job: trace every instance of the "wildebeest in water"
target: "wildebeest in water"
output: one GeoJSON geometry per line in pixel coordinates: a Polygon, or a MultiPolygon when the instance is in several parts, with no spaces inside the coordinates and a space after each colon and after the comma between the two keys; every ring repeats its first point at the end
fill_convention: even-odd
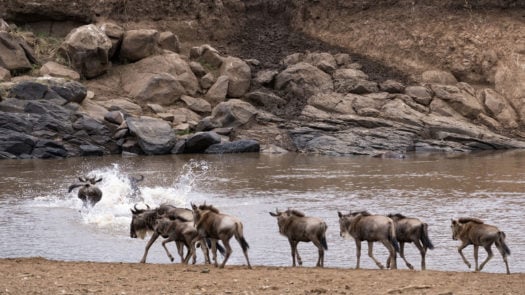
{"type": "Polygon", "coordinates": [[[131,190],[130,196],[133,200],[137,200],[140,199],[141,195],[141,191],[138,184],[144,180],[144,176],[142,175],[141,175],[138,177],[130,176],[128,177],[129,179],[131,190]]]}
{"type": "Polygon", "coordinates": [[[299,265],[302,265],[302,260],[297,249],[298,242],[312,242],[318,249],[318,258],[316,266],[319,267],[324,267],[324,250],[328,249],[325,235],[327,228],[327,226],[325,222],[319,218],[313,217],[308,217],[303,213],[297,210],[288,209],[282,213],[277,208],[275,213],[269,212],[270,215],[277,218],[278,225],[280,234],[287,237],[291,246],[292,266],[296,267],[296,256],[299,265]]]}
{"type": "Polygon", "coordinates": [[[84,207],[93,206],[101,200],[102,196],[102,191],[98,188],[96,184],[102,181],[102,178],[96,179],[96,175],[95,177],[80,177],[78,178],[81,183],[71,184],[68,189],[69,194],[74,188],[81,187],[78,192],[78,197],[83,203],[84,207]]]}
{"type": "Polygon", "coordinates": [[[488,261],[493,257],[493,253],[491,249],[492,244],[495,244],[502,256],[506,267],[506,273],[510,274],[507,258],[510,254],[510,250],[505,242],[506,235],[495,226],[486,224],[481,219],[467,217],[467,218],[452,219],[451,224],[452,236],[453,240],[460,240],[462,244],[458,247],[458,251],[465,264],[470,268],[471,264],[467,260],[462,252],[463,249],[469,245],[473,245],[474,247],[475,271],[481,271],[488,261]],[[478,268],[478,252],[479,246],[484,247],[488,255],[478,268]]]}
{"type": "Polygon", "coordinates": [[[351,212],[348,214],[344,214],[338,212],[340,227],[340,235],[343,237],[353,236],[356,244],[356,257],[357,255],[356,269],[360,268],[361,242],[364,241],[368,241],[368,254],[374,261],[379,268],[383,269],[384,267],[373,255],[373,243],[377,241],[381,242],[389,251],[389,257],[386,264],[386,268],[396,269],[396,251],[399,251],[399,246],[396,237],[394,221],[386,216],[378,215],[373,215],[365,211],[351,212]]]}
{"type": "Polygon", "coordinates": [[[428,225],[417,218],[410,218],[398,213],[399,214],[390,214],[387,216],[395,222],[396,232],[396,238],[399,243],[400,249],[399,253],[409,269],[415,268],[406,260],[404,253],[404,243],[413,243],[418,249],[421,255],[421,269],[426,270],[426,264],[425,260],[427,249],[433,249],[434,247],[428,235],[428,225]]]}
{"type": "Polygon", "coordinates": [[[231,254],[232,250],[229,241],[234,236],[239,243],[243,251],[248,266],[251,270],[251,266],[247,253],[249,246],[243,235],[243,225],[239,219],[233,216],[221,213],[213,206],[204,204],[199,206],[192,204],[193,213],[195,225],[201,237],[211,239],[211,245],[215,267],[218,266],[217,260],[216,247],[217,241],[220,240],[223,242],[225,249],[225,257],[220,267],[223,268],[231,254]]]}

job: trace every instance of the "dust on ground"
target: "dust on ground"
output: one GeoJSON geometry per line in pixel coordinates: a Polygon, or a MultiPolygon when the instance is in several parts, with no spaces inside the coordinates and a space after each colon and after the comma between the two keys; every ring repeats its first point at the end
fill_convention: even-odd
{"type": "Polygon", "coordinates": [[[392,270],[360,270],[335,268],[281,267],[254,266],[251,271],[244,266],[227,266],[222,270],[209,265],[157,264],[76,262],[53,261],[41,258],[13,258],[0,260],[0,294],[523,294],[525,287],[525,274],[501,274],[462,272],[392,270]]]}

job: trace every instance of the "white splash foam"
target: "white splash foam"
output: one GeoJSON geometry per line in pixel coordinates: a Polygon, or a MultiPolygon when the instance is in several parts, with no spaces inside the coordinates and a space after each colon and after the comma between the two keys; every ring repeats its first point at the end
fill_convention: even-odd
{"type": "Polygon", "coordinates": [[[161,204],[166,203],[182,207],[186,206],[189,200],[189,196],[199,184],[199,180],[204,179],[209,169],[207,162],[191,160],[182,167],[180,175],[174,180],[173,184],[166,187],[159,186],[151,187],[147,187],[141,186],[141,199],[135,199],[131,198],[132,189],[128,174],[122,171],[119,165],[115,163],[108,167],[99,168],[80,175],[101,177],[103,180],[97,184],[104,194],[101,201],[91,208],[85,208],[82,203],[77,197],[78,190],[74,190],[70,193],[62,194],[64,193],[57,194],[65,197],[50,195],[38,197],[33,200],[34,205],[41,207],[58,207],[74,209],[80,211],[83,223],[102,228],[121,230],[128,227],[131,220],[131,216],[130,209],[136,205],[140,208],[145,208],[146,204],[152,208],[159,206],[161,204]]]}

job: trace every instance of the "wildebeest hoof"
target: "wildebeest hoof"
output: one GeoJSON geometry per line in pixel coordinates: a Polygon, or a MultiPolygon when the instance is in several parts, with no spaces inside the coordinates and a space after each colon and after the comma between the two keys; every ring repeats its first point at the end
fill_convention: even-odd
{"type": "Polygon", "coordinates": [[[407,266],[410,270],[414,270],[414,267],[412,265],[408,264],[407,266]]]}

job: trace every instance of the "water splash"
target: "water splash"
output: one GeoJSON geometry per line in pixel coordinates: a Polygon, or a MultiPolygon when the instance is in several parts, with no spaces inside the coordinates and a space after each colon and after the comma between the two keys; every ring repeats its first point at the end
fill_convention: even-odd
{"type": "MultiPolygon", "coordinates": [[[[100,177],[104,180],[97,184],[104,194],[101,201],[91,208],[86,208],[77,197],[78,190],[74,190],[70,193],[55,194],[38,197],[32,200],[33,205],[40,207],[57,207],[73,209],[80,212],[81,222],[95,227],[110,230],[121,230],[128,227],[131,220],[130,209],[134,207],[143,208],[149,206],[153,208],[161,204],[166,203],[181,207],[187,206],[190,194],[194,193],[197,187],[204,183],[209,170],[209,164],[205,161],[190,160],[182,168],[179,175],[175,178],[174,182],[166,186],[158,185],[150,187],[139,184],[141,196],[134,196],[129,174],[121,169],[120,165],[114,163],[107,167],[100,168],[78,174],[90,177],[100,177]]],[[[154,180],[159,178],[150,175],[154,180]]]]}

